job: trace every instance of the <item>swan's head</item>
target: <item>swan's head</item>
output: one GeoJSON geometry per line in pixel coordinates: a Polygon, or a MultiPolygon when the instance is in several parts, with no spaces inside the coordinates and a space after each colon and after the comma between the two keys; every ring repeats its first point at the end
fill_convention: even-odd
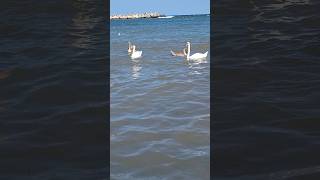
{"type": "Polygon", "coordinates": [[[187,42],[187,45],[190,45],[190,42],[187,42]]]}

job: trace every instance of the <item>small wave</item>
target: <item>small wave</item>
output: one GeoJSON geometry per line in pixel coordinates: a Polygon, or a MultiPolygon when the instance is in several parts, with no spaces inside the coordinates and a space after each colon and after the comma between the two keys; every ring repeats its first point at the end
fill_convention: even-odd
{"type": "Polygon", "coordinates": [[[164,16],[160,17],[157,18],[164,18],[166,19],[169,18],[173,18],[175,16],[164,16]]]}

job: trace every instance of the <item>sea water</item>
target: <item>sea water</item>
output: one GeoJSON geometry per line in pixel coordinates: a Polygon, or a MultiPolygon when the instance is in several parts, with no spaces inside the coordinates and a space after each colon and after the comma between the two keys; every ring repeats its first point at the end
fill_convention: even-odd
{"type": "Polygon", "coordinates": [[[169,18],[122,20],[112,20],[110,26],[110,66],[111,72],[110,76],[111,110],[111,163],[111,179],[209,179],[210,159],[210,99],[210,77],[210,52],[207,59],[199,62],[188,62],[184,57],[172,57],[169,50],[182,50],[188,41],[191,42],[191,54],[199,52],[204,53],[210,49],[210,17],[206,15],[190,15],[188,16],[176,16],[169,18]],[[143,50],[141,59],[131,60],[128,55],[128,41],[136,45],[138,50],[143,50]]]}

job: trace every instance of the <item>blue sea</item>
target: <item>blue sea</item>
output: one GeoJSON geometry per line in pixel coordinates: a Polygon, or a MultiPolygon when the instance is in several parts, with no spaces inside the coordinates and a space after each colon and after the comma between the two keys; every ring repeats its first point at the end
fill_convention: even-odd
{"type": "Polygon", "coordinates": [[[120,180],[131,179],[210,179],[210,160],[210,52],[205,61],[191,62],[182,57],[172,57],[169,50],[183,50],[187,41],[191,42],[191,54],[199,52],[203,53],[210,50],[210,15],[186,15],[163,19],[157,18],[153,19],[111,20],[110,29],[110,70],[111,120],[110,125],[111,151],[110,155],[111,173],[111,178],[120,180]],[[128,55],[128,40],[136,45],[139,50],[143,51],[142,58],[132,61],[128,55]]]}

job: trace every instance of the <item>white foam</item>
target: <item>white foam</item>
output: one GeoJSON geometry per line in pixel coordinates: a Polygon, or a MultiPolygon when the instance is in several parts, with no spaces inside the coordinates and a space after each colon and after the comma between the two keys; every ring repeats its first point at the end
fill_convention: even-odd
{"type": "Polygon", "coordinates": [[[169,18],[173,18],[175,16],[165,16],[161,17],[157,17],[160,18],[166,18],[164,19],[169,18]]]}

